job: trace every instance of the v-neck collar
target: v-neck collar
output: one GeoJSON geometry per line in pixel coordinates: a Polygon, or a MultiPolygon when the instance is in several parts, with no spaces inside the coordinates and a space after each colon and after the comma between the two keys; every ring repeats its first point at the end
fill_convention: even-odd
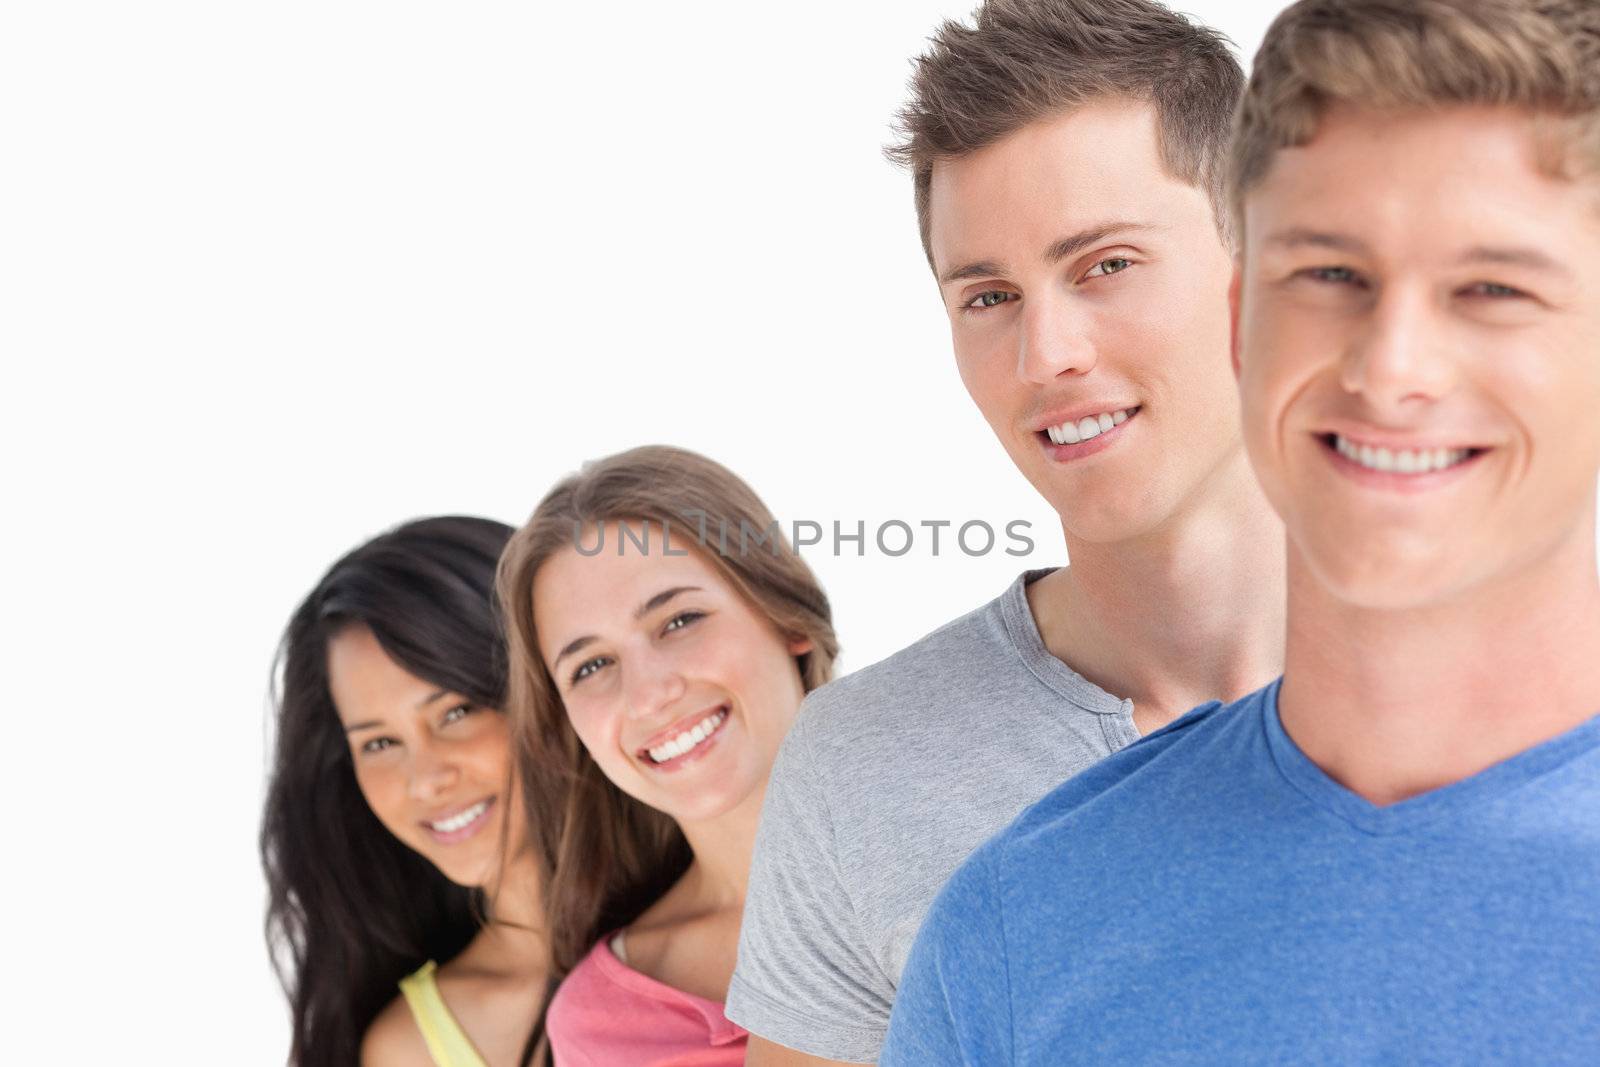
{"type": "Polygon", "coordinates": [[[1428,824],[1442,817],[1509,792],[1557,768],[1600,745],[1600,713],[1557,736],[1514,755],[1464,779],[1389,805],[1377,805],[1337,782],[1305,754],[1283,728],[1279,707],[1280,679],[1271,684],[1260,703],[1268,745],[1277,768],[1293,786],[1315,804],[1362,831],[1374,835],[1399,834],[1428,824]]]}

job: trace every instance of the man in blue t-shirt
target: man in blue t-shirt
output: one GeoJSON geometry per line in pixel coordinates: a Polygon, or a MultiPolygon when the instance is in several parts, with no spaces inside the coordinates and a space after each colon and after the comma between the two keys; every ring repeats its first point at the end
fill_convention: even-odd
{"type": "Polygon", "coordinates": [[[1061,786],[971,856],[934,902],[905,970],[880,1064],[1600,1064],[1600,614],[1595,522],[1600,420],[1600,5],[1529,0],[1302,0],[1278,18],[1261,49],[1235,134],[1231,189],[1243,242],[1234,286],[1235,352],[1250,459],[1289,533],[1289,616],[1284,679],[1232,705],[1205,705],[1061,786]]]}

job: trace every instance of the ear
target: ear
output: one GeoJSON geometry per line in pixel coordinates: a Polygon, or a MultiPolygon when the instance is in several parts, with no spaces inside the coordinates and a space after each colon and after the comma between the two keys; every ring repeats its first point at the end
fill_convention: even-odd
{"type": "Polygon", "coordinates": [[[1228,296],[1230,323],[1230,362],[1236,381],[1240,374],[1239,341],[1239,328],[1243,263],[1242,254],[1234,256],[1233,271],[1228,290],[1228,296]]]}
{"type": "Polygon", "coordinates": [[[796,656],[802,655],[811,652],[814,648],[814,643],[810,638],[801,636],[790,639],[787,646],[791,655],[796,656]]]}

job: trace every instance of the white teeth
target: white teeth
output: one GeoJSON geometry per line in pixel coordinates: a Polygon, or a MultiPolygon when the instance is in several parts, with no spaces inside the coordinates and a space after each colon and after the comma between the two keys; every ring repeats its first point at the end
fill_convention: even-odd
{"type": "Polygon", "coordinates": [[[436,832],[445,833],[452,833],[462,829],[469,825],[482,815],[487,809],[489,801],[484,800],[450,818],[427,824],[436,832]]]}
{"type": "Polygon", "coordinates": [[[661,745],[652,747],[647,750],[650,757],[654,762],[662,763],[675,758],[693,749],[711,735],[721,725],[728,712],[719,710],[699,722],[695,726],[676,735],[661,745]]]}
{"type": "Polygon", "coordinates": [[[1056,445],[1074,444],[1091,439],[1125,422],[1136,408],[1130,408],[1084,417],[1078,420],[1047,428],[1046,432],[1050,440],[1056,445]]]}
{"type": "Polygon", "coordinates": [[[1081,440],[1076,423],[1067,423],[1060,426],[1047,427],[1047,432],[1053,443],[1060,445],[1077,443],[1081,440]]]}
{"type": "Polygon", "coordinates": [[[1443,448],[1412,450],[1407,449],[1393,450],[1383,447],[1374,448],[1365,444],[1358,445],[1340,435],[1334,435],[1334,447],[1342,455],[1363,467],[1382,472],[1406,474],[1423,474],[1446,469],[1462,462],[1470,455],[1470,449],[1462,448],[1451,449],[1443,448]]]}

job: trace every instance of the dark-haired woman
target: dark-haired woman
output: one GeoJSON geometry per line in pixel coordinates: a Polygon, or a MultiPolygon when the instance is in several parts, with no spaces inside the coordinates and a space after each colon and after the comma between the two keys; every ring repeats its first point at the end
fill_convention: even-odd
{"type": "Polygon", "coordinates": [[[270,891],[268,937],[293,1008],[292,1063],[299,1067],[356,1063],[456,1067],[526,1063],[537,1054],[548,973],[539,870],[527,840],[527,805],[517,786],[505,702],[505,652],[493,600],[494,568],[511,529],[481,518],[445,517],[410,522],[355,549],[335,564],[295,612],[282,642],[275,753],[260,843],[270,891]]]}
{"type": "Polygon", "coordinates": [[[807,565],[784,544],[727,553],[700,543],[691,514],[711,517],[710,543],[720,545],[719,528],[767,530],[774,520],[750,488],[723,467],[691,452],[650,446],[600,460],[554,488],[507,547],[499,587],[507,621],[513,717],[521,734],[524,775],[567,771],[569,787],[560,817],[541,821],[550,841],[540,854],[555,857],[545,890],[554,966],[564,980],[550,1007],[550,1045],[561,1067],[739,1067],[748,1035],[724,1016],[759,813],[777,750],[806,692],[828,680],[837,648],[827,600],[807,565]]]}

